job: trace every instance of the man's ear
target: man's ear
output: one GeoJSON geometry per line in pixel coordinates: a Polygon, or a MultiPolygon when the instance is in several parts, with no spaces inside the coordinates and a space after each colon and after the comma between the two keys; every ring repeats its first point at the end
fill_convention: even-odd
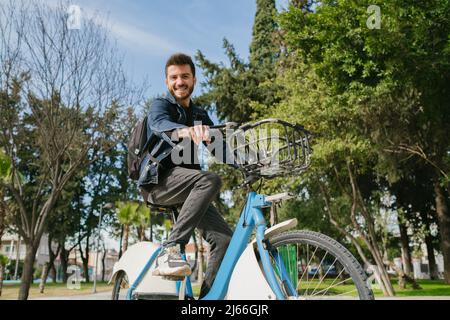
{"type": "Polygon", "coordinates": [[[169,87],[167,77],[165,77],[165,83],[167,87],[169,87]]]}
{"type": "Polygon", "coordinates": [[[193,78],[194,86],[196,85],[196,81],[197,81],[196,77],[193,78]]]}

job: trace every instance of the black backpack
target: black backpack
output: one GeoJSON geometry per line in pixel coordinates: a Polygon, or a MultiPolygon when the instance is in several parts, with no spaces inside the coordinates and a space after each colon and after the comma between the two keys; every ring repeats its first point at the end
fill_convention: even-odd
{"type": "Polygon", "coordinates": [[[128,165],[128,174],[130,178],[134,180],[138,180],[140,173],[140,165],[144,157],[145,152],[148,148],[147,133],[147,118],[146,116],[141,119],[137,121],[132,131],[127,145],[128,149],[127,163],[128,165]]]}

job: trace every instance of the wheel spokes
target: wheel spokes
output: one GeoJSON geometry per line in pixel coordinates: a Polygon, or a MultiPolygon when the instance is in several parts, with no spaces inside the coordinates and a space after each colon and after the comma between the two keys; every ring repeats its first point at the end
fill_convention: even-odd
{"type": "Polygon", "coordinates": [[[351,277],[349,277],[345,267],[341,263],[337,257],[329,251],[320,247],[315,245],[311,249],[309,243],[296,243],[295,250],[292,250],[292,244],[277,247],[277,257],[274,261],[277,277],[286,296],[293,297],[298,296],[306,298],[328,298],[348,296],[353,298],[358,291],[351,277]],[[284,265],[288,280],[284,279],[283,272],[280,263],[284,265]],[[293,286],[289,288],[285,281],[290,281],[293,286]],[[298,292],[291,294],[286,294],[293,290],[298,292]],[[292,265],[294,261],[296,265],[292,265]]]}

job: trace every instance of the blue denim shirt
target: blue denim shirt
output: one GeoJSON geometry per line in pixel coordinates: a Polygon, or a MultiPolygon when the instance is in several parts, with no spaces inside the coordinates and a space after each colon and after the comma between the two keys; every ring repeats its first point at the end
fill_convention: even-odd
{"type": "MultiPolygon", "coordinates": [[[[154,157],[161,161],[170,156],[173,146],[163,139],[162,134],[164,132],[168,133],[176,129],[187,127],[187,117],[184,108],[178,104],[175,98],[168,92],[163,97],[157,98],[152,102],[147,120],[147,137],[149,140],[149,152],[142,162],[140,170],[140,177],[138,181],[138,186],[143,187],[158,183],[158,177],[163,169],[158,164],[151,161],[149,155],[154,157]]],[[[207,112],[199,107],[195,106],[191,103],[190,108],[192,108],[193,116],[193,121],[201,121],[203,125],[213,126],[214,125],[207,112]]]]}

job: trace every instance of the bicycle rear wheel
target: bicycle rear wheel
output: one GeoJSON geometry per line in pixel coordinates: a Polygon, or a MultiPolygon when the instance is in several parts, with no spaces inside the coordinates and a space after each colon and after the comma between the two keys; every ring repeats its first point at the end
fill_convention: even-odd
{"type": "Polygon", "coordinates": [[[112,294],[112,300],[126,300],[126,297],[127,291],[129,287],[129,282],[128,277],[124,271],[120,271],[117,275],[114,284],[112,294]]]}
{"type": "Polygon", "coordinates": [[[350,299],[373,300],[373,293],[367,282],[367,276],[358,262],[350,252],[338,242],[325,235],[311,231],[290,231],[270,238],[270,254],[275,273],[282,289],[288,299],[350,299]]]}

